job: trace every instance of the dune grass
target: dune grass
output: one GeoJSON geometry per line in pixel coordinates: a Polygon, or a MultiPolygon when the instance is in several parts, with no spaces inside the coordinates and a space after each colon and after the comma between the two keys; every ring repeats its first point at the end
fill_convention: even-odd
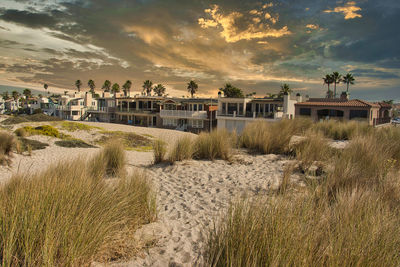
{"type": "Polygon", "coordinates": [[[152,140],[147,137],[130,132],[112,131],[100,131],[100,133],[104,135],[95,142],[100,145],[104,145],[108,143],[113,140],[120,140],[126,150],[138,150],[143,152],[147,151],[151,151],[153,147],[153,143],[152,140]]]}
{"type": "Polygon", "coordinates": [[[165,161],[166,152],[167,152],[166,144],[164,141],[157,139],[154,143],[153,147],[154,163],[155,164],[161,163],[165,161]]]}
{"type": "Polygon", "coordinates": [[[71,138],[67,139],[54,142],[56,143],[54,144],[61,147],[74,148],[94,148],[97,146],[94,146],[85,142],[82,140],[80,139],[71,138]]]}
{"type": "Polygon", "coordinates": [[[261,120],[250,124],[245,127],[240,138],[240,143],[242,147],[252,150],[252,151],[264,154],[287,154],[290,150],[289,144],[293,135],[301,135],[312,126],[312,121],[305,119],[296,119],[294,120],[282,120],[278,122],[269,123],[261,120]]]}
{"type": "Polygon", "coordinates": [[[177,141],[170,152],[168,156],[167,161],[171,163],[171,164],[177,161],[187,160],[193,158],[194,149],[193,142],[192,138],[189,136],[184,136],[177,141]]]}
{"type": "Polygon", "coordinates": [[[92,126],[86,124],[74,122],[67,121],[63,121],[60,125],[61,129],[67,131],[71,132],[78,131],[90,131],[95,129],[102,130],[104,130],[100,127],[92,126]]]}
{"type": "Polygon", "coordinates": [[[233,152],[233,148],[235,145],[236,139],[235,141],[236,136],[230,134],[225,130],[217,130],[210,133],[201,133],[196,139],[194,143],[195,150],[194,157],[198,159],[207,159],[211,160],[218,159],[228,160],[231,159],[233,152]]]}
{"type": "Polygon", "coordinates": [[[61,121],[61,119],[57,117],[45,115],[46,114],[34,114],[32,115],[26,115],[22,116],[20,115],[12,116],[8,118],[1,122],[2,124],[6,125],[10,125],[22,123],[27,122],[37,122],[56,121],[61,121]]]}
{"type": "Polygon", "coordinates": [[[0,132],[0,165],[9,165],[11,162],[12,152],[14,148],[16,141],[13,135],[10,134],[6,132],[0,132]]]}
{"type": "Polygon", "coordinates": [[[61,139],[70,137],[68,135],[61,133],[60,133],[58,129],[52,126],[48,125],[44,125],[35,127],[27,126],[20,128],[15,131],[15,135],[23,137],[34,135],[41,135],[53,137],[57,138],[61,138],[61,139]]]}
{"type": "Polygon", "coordinates": [[[373,127],[368,125],[369,124],[361,122],[353,121],[347,121],[343,122],[334,120],[330,120],[317,123],[313,126],[313,130],[323,133],[325,137],[334,139],[335,140],[349,140],[356,136],[365,135],[372,131],[373,127]]]}
{"type": "Polygon", "coordinates": [[[290,183],[290,175],[291,171],[289,167],[284,171],[283,180],[277,194],[253,199],[241,199],[234,201],[229,209],[208,233],[208,243],[204,253],[206,265],[217,266],[369,266],[398,266],[400,262],[400,255],[398,251],[400,244],[400,215],[399,146],[400,129],[395,128],[362,130],[351,136],[350,145],[340,151],[332,151],[327,145],[321,131],[310,130],[305,138],[295,149],[296,158],[307,167],[317,160],[330,167],[325,169],[326,173],[319,179],[295,190],[287,190],[290,183]]]}
{"type": "Polygon", "coordinates": [[[0,188],[0,260],[2,266],[74,266],[89,265],[93,261],[106,261],[129,257],[139,249],[139,244],[132,241],[132,234],[141,225],[155,220],[155,205],[154,196],[151,190],[151,186],[143,173],[138,173],[131,176],[115,180],[110,185],[103,177],[103,172],[94,168],[104,165],[102,160],[111,152],[104,151],[101,155],[89,161],[81,159],[70,162],[62,162],[41,173],[25,177],[21,176],[15,176],[6,184],[0,188]]]}

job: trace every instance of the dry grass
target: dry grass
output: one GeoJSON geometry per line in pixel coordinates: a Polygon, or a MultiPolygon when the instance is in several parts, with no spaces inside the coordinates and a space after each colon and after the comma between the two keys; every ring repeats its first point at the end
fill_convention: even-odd
{"type": "Polygon", "coordinates": [[[60,163],[39,174],[27,177],[15,176],[0,189],[0,260],[2,266],[73,266],[88,265],[94,260],[108,260],[129,257],[139,248],[124,248],[125,244],[130,243],[131,233],[141,225],[150,222],[155,219],[155,204],[150,185],[144,175],[139,173],[128,178],[119,179],[111,184],[106,182],[93,168],[103,164],[102,157],[98,157],[88,164],[85,160],[60,163]]]}
{"type": "Polygon", "coordinates": [[[349,140],[356,136],[369,134],[374,128],[370,126],[366,123],[354,121],[348,121],[342,122],[334,120],[329,120],[321,122],[315,124],[313,128],[315,131],[323,133],[325,137],[334,139],[335,140],[349,140]]]}
{"type": "Polygon", "coordinates": [[[217,130],[210,133],[201,133],[197,138],[194,145],[195,147],[195,158],[200,159],[207,159],[211,160],[218,159],[229,160],[233,153],[232,149],[236,142],[235,137],[237,136],[229,134],[226,130],[217,130]]]}
{"type": "Polygon", "coordinates": [[[236,201],[210,232],[205,253],[206,264],[214,266],[370,266],[400,266],[400,256],[398,250],[400,243],[400,216],[399,145],[400,130],[396,128],[361,130],[355,135],[351,135],[350,145],[341,151],[332,153],[320,133],[309,135],[295,148],[297,157],[306,167],[318,160],[330,166],[323,177],[297,190],[288,190],[291,169],[287,168],[278,194],[261,199],[236,201]]]}
{"type": "Polygon", "coordinates": [[[119,140],[123,145],[126,150],[134,150],[147,151],[151,151],[153,145],[151,140],[147,137],[132,133],[117,131],[100,131],[100,133],[104,135],[99,139],[95,142],[100,145],[104,145],[109,143],[111,141],[115,140],[119,140]]]}
{"type": "Polygon", "coordinates": [[[10,125],[22,123],[27,122],[36,122],[55,121],[61,121],[61,119],[57,117],[45,115],[46,114],[35,114],[31,115],[25,115],[21,116],[21,115],[12,116],[1,122],[2,124],[6,125],[10,125]]]}
{"type": "Polygon", "coordinates": [[[122,144],[116,140],[114,141],[110,141],[96,157],[92,163],[94,171],[98,173],[97,175],[102,174],[100,175],[115,176],[124,176],[125,172],[125,168],[124,168],[126,161],[126,157],[124,148],[122,144]]]}
{"type": "Polygon", "coordinates": [[[311,120],[303,119],[297,119],[293,120],[282,120],[278,122],[269,123],[263,121],[259,121],[252,123],[245,127],[240,139],[241,146],[256,152],[267,154],[273,153],[274,154],[284,154],[288,153],[290,149],[289,144],[293,135],[300,135],[310,128],[312,124],[311,120]]]}
{"type": "Polygon", "coordinates": [[[167,151],[165,142],[164,142],[161,140],[157,139],[154,143],[153,145],[154,163],[156,164],[161,163],[165,161],[165,156],[167,151]]]}
{"type": "Polygon", "coordinates": [[[0,132],[0,165],[8,165],[11,163],[12,151],[14,147],[16,142],[14,136],[5,132],[0,132]]]}
{"type": "Polygon", "coordinates": [[[61,123],[61,129],[64,130],[71,132],[78,131],[90,131],[95,129],[102,130],[104,130],[100,127],[97,127],[75,122],[64,121],[62,122],[61,123]]]}
{"type": "Polygon", "coordinates": [[[194,145],[191,137],[190,136],[186,136],[181,138],[176,142],[176,143],[170,152],[168,156],[168,161],[172,164],[177,161],[181,161],[185,160],[192,159],[194,151],[194,145]]]}

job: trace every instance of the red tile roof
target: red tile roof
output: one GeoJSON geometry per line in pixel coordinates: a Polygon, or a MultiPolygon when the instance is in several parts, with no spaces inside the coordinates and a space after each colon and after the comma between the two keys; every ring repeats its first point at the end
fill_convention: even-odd
{"type": "Polygon", "coordinates": [[[316,100],[310,99],[310,101],[297,103],[294,105],[303,106],[317,106],[338,107],[369,107],[380,108],[380,105],[361,100],[357,99],[350,100],[330,99],[325,99],[327,100],[321,99],[314,99],[316,100]]]}

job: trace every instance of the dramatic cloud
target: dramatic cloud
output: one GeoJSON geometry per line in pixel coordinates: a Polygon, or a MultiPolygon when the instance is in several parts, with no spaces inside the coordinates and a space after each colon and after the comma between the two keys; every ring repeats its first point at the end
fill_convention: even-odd
{"type": "Polygon", "coordinates": [[[211,9],[205,9],[204,12],[210,15],[211,19],[199,18],[198,21],[202,28],[214,28],[218,27],[222,28],[220,35],[228,42],[237,42],[241,40],[245,40],[260,39],[270,37],[274,37],[276,38],[291,34],[287,26],[277,29],[272,28],[268,23],[262,21],[260,17],[263,16],[274,24],[275,24],[278,18],[273,18],[269,13],[263,14],[264,11],[252,10],[248,13],[254,17],[249,20],[241,12],[232,12],[225,15],[220,11],[220,7],[218,5],[214,5],[211,9]]]}
{"type": "Polygon", "coordinates": [[[346,20],[351,19],[360,18],[363,16],[357,12],[361,11],[361,8],[357,6],[356,7],[356,2],[352,1],[348,2],[343,6],[340,6],[335,8],[332,10],[326,10],[323,12],[328,13],[342,13],[346,16],[344,17],[346,20]]]}

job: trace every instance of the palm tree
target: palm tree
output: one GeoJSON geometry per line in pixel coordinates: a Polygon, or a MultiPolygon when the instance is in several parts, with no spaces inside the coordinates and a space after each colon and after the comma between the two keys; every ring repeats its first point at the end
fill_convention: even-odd
{"type": "Polygon", "coordinates": [[[105,92],[110,92],[111,86],[111,82],[108,80],[106,80],[103,85],[102,88],[104,91],[105,92]]]}
{"type": "Polygon", "coordinates": [[[142,88],[143,86],[143,93],[146,93],[149,97],[151,94],[153,83],[149,80],[145,80],[147,81],[144,81],[142,88]]]}
{"type": "Polygon", "coordinates": [[[187,89],[189,93],[190,93],[192,98],[193,98],[193,95],[197,92],[198,88],[198,87],[197,83],[192,80],[188,83],[187,89]]]}
{"type": "Polygon", "coordinates": [[[333,95],[331,93],[330,86],[333,82],[333,78],[332,75],[326,74],[325,78],[324,76],[323,78],[324,84],[327,84],[328,86],[327,98],[332,98],[329,96],[333,95]]]}
{"type": "Polygon", "coordinates": [[[43,86],[46,91],[48,92],[47,89],[48,89],[48,85],[46,84],[43,85],[43,86]]]}
{"type": "Polygon", "coordinates": [[[115,94],[120,91],[120,87],[118,83],[114,83],[112,87],[111,91],[115,94]]]}
{"type": "Polygon", "coordinates": [[[95,91],[94,92],[95,88],[95,84],[93,80],[91,78],[88,82],[88,87],[89,85],[90,91],[93,95],[95,91]]]}
{"type": "Polygon", "coordinates": [[[286,84],[281,85],[281,90],[279,94],[279,95],[283,96],[281,95],[288,95],[293,92],[292,91],[290,88],[289,84],[284,83],[286,84]]]}
{"type": "Polygon", "coordinates": [[[229,83],[226,83],[225,87],[223,88],[219,88],[220,92],[224,93],[224,96],[228,98],[243,98],[244,96],[243,91],[239,88],[236,87],[229,83]]]}
{"type": "Polygon", "coordinates": [[[125,97],[126,96],[130,94],[127,93],[130,93],[130,89],[132,85],[132,82],[129,80],[128,79],[122,87],[124,92],[125,97]]]}
{"type": "Polygon", "coordinates": [[[343,77],[343,83],[347,84],[347,90],[346,92],[350,91],[349,90],[349,85],[351,84],[352,86],[355,82],[355,79],[352,74],[348,73],[343,77]]]}
{"type": "Polygon", "coordinates": [[[340,83],[341,81],[342,83],[342,75],[341,75],[337,72],[333,72],[332,76],[334,87],[334,95],[335,99],[337,95],[336,92],[336,85],[340,83]]]}
{"type": "Polygon", "coordinates": [[[77,86],[78,92],[80,92],[80,87],[81,89],[82,84],[81,80],[77,80],[75,83],[76,88],[77,86]]]}
{"type": "Polygon", "coordinates": [[[29,98],[32,94],[30,89],[24,89],[23,91],[23,95],[27,98],[29,98]]]}
{"type": "Polygon", "coordinates": [[[158,96],[163,96],[165,94],[166,88],[161,84],[156,85],[153,89],[154,93],[158,96]]]}
{"type": "MultiPolygon", "coordinates": [[[[68,91],[64,91],[64,95],[67,95],[68,93],[68,91]]],[[[79,92],[79,89],[78,90],[79,92]]]]}
{"type": "Polygon", "coordinates": [[[20,93],[16,92],[18,91],[13,91],[12,94],[12,98],[13,96],[14,100],[16,100],[20,97],[20,93]]]}

